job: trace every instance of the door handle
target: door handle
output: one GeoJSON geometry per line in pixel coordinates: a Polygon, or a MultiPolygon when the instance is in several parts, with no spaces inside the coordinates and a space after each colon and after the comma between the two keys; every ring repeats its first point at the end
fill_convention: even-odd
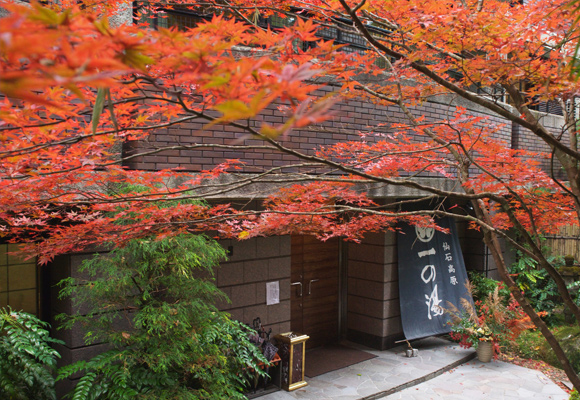
{"type": "Polygon", "coordinates": [[[308,291],[308,295],[312,295],[311,294],[312,283],[315,282],[319,281],[319,279],[311,279],[309,282],[308,291]]]}
{"type": "Polygon", "coordinates": [[[303,295],[303,287],[302,282],[294,282],[290,284],[292,285],[290,286],[293,286],[300,285],[300,289],[298,297],[302,297],[303,295]]]}

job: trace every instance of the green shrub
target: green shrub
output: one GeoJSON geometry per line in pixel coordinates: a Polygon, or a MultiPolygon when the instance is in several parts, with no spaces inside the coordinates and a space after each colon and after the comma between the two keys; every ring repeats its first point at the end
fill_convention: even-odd
{"type": "MultiPolygon", "coordinates": [[[[562,322],[563,316],[555,311],[562,303],[556,285],[545,270],[537,267],[537,262],[521,252],[518,251],[518,261],[514,263],[510,266],[510,270],[515,282],[526,297],[536,312],[542,313],[544,321],[551,326],[557,326],[562,322]]],[[[469,271],[469,277],[472,287],[472,293],[475,301],[485,299],[495,288],[495,286],[500,285],[500,295],[505,299],[510,299],[509,290],[502,283],[486,277],[474,271],[469,271]]],[[[549,257],[549,261],[559,265],[564,262],[556,257],[549,257]]]]}
{"type": "Polygon", "coordinates": [[[60,356],[57,351],[50,347],[50,343],[63,343],[50,337],[47,329],[49,325],[30,314],[10,310],[12,309],[0,308],[0,398],[14,400],[51,400],[56,399],[53,374],[56,365],[56,361],[60,356]]]}
{"type": "Polygon", "coordinates": [[[474,301],[485,301],[489,296],[493,296],[495,290],[499,285],[498,295],[502,300],[504,305],[507,306],[510,299],[510,291],[500,282],[484,276],[480,273],[475,271],[469,271],[468,273],[471,286],[471,291],[474,301]]]}
{"type": "Polygon", "coordinates": [[[241,324],[230,319],[226,313],[219,312],[213,303],[225,297],[213,284],[213,269],[225,255],[225,251],[214,241],[204,236],[181,235],[170,238],[132,241],[126,246],[84,262],[81,269],[88,274],[89,279],[82,281],[70,278],[65,281],[61,296],[72,296],[77,305],[88,307],[90,311],[85,315],[76,314],[65,325],[81,324],[88,333],[86,337],[87,342],[101,341],[110,343],[112,350],[85,362],[80,362],[62,369],[59,375],[59,380],[83,370],[85,374],[74,389],[73,400],[90,399],[207,399],[244,398],[241,391],[252,368],[258,369],[257,363],[265,360],[254,345],[249,342],[247,332],[241,324]]]}
{"type": "MultiPolygon", "coordinates": [[[[545,313],[544,320],[551,326],[557,326],[561,321],[561,316],[553,312],[562,303],[561,298],[555,283],[550,277],[546,270],[538,267],[537,262],[530,257],[519,251],[517,252],[518,260],[510,266],[510,272],[519,288],[525,295],[536,312],[545,313]]],[[[560,258],[551,256],[547,260],[556,265],[561,265],[564,261],[560,258]]]]}
{"type": "Polygon", "coordinates": [[[570,395],[569,400],[580,400],[580,396],[576,389],[573,389],[570,393],[570,395]]]}

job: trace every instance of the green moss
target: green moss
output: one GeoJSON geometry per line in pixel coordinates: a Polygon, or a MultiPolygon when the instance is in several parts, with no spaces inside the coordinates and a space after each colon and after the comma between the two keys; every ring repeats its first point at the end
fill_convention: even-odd
{"type": "MultiPolygon", "coordinates": [[[[580,327],[576,325],[577,326],[569,326],[563,327],[555,331],[555,337],[559,342],[569,359],[572,366],[577,373],[580,372],[580,327]]],[[[545,352],[549,354],[550,357],[555,358],[553,352],[547,343],[544,344],[545,352]]],[[[560,364],[556,359],[555,363],[560,364]]]]}
{"type": "MultiPolygon", "coordinates": [[[[536,331],[528,331],[522,333],[516,340],[516,347],[514,350],[516,354],[524,358],[528,358],[538,360],[542,360],[556,367],[561,368],[561,365],[550,346],[540,332],[536,331]]],[[[580,372],[580,327],[576,326],[566,326],[553,329],[553,333],[568,357],[573,368],[577,373],[580,372]]]]}
{"type": "Polygon", "coordinates": [[[580,266],[571,266],[565,265],[567,266],[561,266],[559,269],[560,274],[564,275],[565,276],[571,276],[576,275],[576,276],[580,275],[580,266]]]}
{"type": "Polygon", "coordinates": [[[516,354],[523,358],[529,359],[542,360],[541,349],[545,342],[544,338],[539,331],[528,330],[521,333],[521,334],[516,340],[516,347],[514,350],[516,354]]]}

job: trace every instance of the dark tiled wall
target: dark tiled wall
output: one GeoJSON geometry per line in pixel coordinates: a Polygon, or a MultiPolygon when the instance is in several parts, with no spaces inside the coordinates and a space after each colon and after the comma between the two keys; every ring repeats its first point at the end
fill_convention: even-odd
{"type": "Polygon", "coordinates": [[[291,247],[291,241],[290,236],[276,236],[272,237],[251,239],[243,241],[227,240],[219,242],[223,247],[232,251],[228,262],[224,262],[217,270],[217,285],[228,297],[232,302],[223,302],[219,305],[220,309],[229,312],[234,319],[251,325],[252,321],[259,317],[265,329],[272,328],[273,334],[281,333],[290,331],[290,271],[291,261],[290,257],[291,247]],[[266,282],[279,281],[280,297],[280,304],[266,305],[266,282]]]}
{"type": "MultiPolygon", "coordinates": [[[[459,221],[456,225],[463,254],[465,266],[467,271],[477,271],[484,273],[489,270],[489,263],[486,259],[486,247],[483,241],[483,234],[479,231],[468,228],[468,223],[459,221]]],[[[491,273],[495,275],[495,271],[491,273]]]]}
{"type": "Polygon", "coordinates": [[[400,316],[396,239],[396,234],[392,232],[367,234],[361,244],[349,244],[348,253],[348,321],[347,338],[374,348],[385,349],[393,346],[395,340],[401,339],[403,335],[400,316]]]}
{"type": "Polygon", "coordinates": [[[10,306],[15,311],[24,311],[38,316],[39,310],[37,290],[37,267],[35,258],[27,259],[16,254],[18,248],[18,244],[0,244],[0,307],[10,306]]]}
{"type": "MultiPolygon", "coordinates": [[[[87,360],[109,349],[106,344],[99,343],[88,346],[85,343],[84,338],[85,332],[78,326],[69,330],[61,329],[57,329],[58,324],[55,317],[60,314],[66,314],[71,315],[83,310],[75,306],[70,298],[58,298],[59,290],[57,284],[63,279],[68,277],[81,278],[87,278],[79,273],[79,268],[84,259],[88,259],[93,257],[94,253],[89,253],[85,254],[74,254],[59,256],[54,259],[50,266],[50,299],[52,332],[52,336],[65,342],[65,345],[55,345],[54,348],[60,353],[61,357],[58,361],[58,368],[82,360],[87,360]]],[[[70,391],[74,386],[81,375],[77,375],[69,379],[62,380],[57,383],[57,394],[61,396],[70,391]]]]}

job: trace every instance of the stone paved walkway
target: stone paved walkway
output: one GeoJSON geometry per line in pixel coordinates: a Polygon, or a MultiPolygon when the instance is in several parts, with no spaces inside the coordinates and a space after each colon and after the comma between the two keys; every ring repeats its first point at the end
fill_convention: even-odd
{"type": "Polygon", "coordinates": [[[293,399],[316,400],[372,400],[381,398],[418,400],[437,399],[453,400],[457,399],[480,400],[525,399],[568,400],[564,391],[539,372],[514,365],[500,362],[482,363],[472,360],[475,352],[471,349],[462,349],[454,344],[439,338],[426,338],[412,343],[414,347],[419,349],[418,357],[408,358],[403,354],[407,345],[384,351],[365,350],[379,357],[313,378],[307,378],[308,386],[291,392],[281,391],[260,397],[261,400],[289,400],[293,399]]]}
{"type": "Polygon", "coordinates": [[[462,365],[454,369],[417,386],[405,389],[385,398],[389,400],[401,399],[408,400],[477,400],[481,399],[506,400],[524,399],[535,400],[567,400],[569,396],[541,372],[508,363],[500,362],[482,363],[478,361],[474,361],[462,365]]]}

